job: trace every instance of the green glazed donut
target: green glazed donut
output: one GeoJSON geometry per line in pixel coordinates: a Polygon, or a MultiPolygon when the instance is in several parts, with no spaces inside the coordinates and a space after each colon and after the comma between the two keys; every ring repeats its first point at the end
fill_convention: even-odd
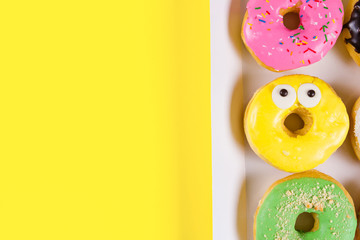
{"type": "Polygon", "coordinates": [[[329,176],[315,170],[311,170],[304,172],[295,174],[275,182],[267,191],[259,203],[255,216],[254,227],[254,239],[259,240],[301,240],[330,240],[334,239],[345,240],[354,240],[357,223],[356,215],[353,201],[346,189],[338,182],[329,176]],[[305,212],[311,214],[314,222],[313,227],[307,231],[296,230],[295,226],[298,216],[305,212]]]}

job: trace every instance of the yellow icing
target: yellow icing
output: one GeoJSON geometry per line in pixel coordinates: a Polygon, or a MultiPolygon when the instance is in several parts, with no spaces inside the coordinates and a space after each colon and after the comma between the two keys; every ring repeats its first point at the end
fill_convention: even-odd
{"type": "Polygon", "coordinates": [[[346,137],[349,127],[349,118],[345,106],[341,100],[336,94],[330,85],[318,78],[304,75],[291,75],[279,78],[266,85],[257,91],[248,105],[245,114],[244,124],[246,136],[251,147],[260,157],[275,167],[288,172],[299,172],[311,169],[326,161],[333,152],[342,144],[346,137]],[[316,85],[321,91],[321,100],[317,106],[310,108],[306,108],[299,103],[298,96],[294,104],[289,109],[281,109],[275,105],[272,99],[272,92],[275,86],[282,84],[287,84],[293,87],[297,93],[299,86],[305,83],[311,83],[316,85]],[[298,113],[303,119],[306,127],[294,133],[287,130],[283,123],[286,117],[292,113],[298,113]]]}

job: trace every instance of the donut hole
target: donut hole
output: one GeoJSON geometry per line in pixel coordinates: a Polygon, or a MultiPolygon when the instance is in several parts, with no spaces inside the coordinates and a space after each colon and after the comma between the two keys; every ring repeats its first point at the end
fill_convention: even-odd
{"type": "Polygon", "coordinates": [[[302,118],[296,113],[292,113],[286,117],[284,123],[285,127],[290,131],[294,133],[299,130],[303,129],[305,125],[305,124],[302,118]]]}
{"type": "Polygon", "coordinates": [[[299,215],[296,220],[295,225],[295,230],[302,233],[311,232],[315,232],[319,227],[318,214],[314,213],[302,212],[304,213],[299,214],[299,215]]]}
{"type": "Polygon", "coordinates": [[[298,28],[299,28],[300,24],[300,19],[299,12],[293,11],[286,13],[283,17],[283,23],[286,28],[290,30],[294,30],[298,28]]]}
{"type": "Polygon", "coordinates": [[[311,113],[305,108],[300,107],[294,110],[286,116],[283,120],[283,130],[291,137],[296,137],[300,135],[305,135],[311,128],[313,124],[313,119],[311,113]]]}

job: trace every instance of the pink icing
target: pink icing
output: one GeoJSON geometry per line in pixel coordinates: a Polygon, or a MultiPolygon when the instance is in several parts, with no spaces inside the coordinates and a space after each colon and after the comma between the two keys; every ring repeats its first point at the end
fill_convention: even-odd
{"type": "Polygon", "coordinates": [[[247,5],[248,17],[245,21],[243,29],[246,43],[252,50],[259,60],[268,66],[273,68],[278,71],[289,70],[308,65],[318,61],[325,56],[335,43],[342,29],[343,11],[343,6],[341,0],[303,0],[299,7],[300,25],[298,29],[292,30],[287,29],[282,22],[283,16],[279,13],[281,9],[285,9],[293,7],[298,3],[298,0],[249,0],[247,5]]]}

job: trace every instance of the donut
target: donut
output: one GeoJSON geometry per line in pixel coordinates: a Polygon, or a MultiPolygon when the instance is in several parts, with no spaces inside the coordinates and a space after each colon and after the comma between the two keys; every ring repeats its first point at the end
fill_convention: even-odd
{"type": "Polygon", "coordinates": [[[351,142],[355,153],[358,159],[360,160],[360,140],[359,142],[360,134],[360,98],[358,98],[353,107],[351,114],[351,135],[350,133],[351,138],[351,142]]]}
{"type": "Polygon", "coordinates": [[[353,201],[350,195],[342,185],[334,179],[327,175],[315,170],[310,170],[305,172],[294,174],[275,182],[266,192],[260,201],[255,214],[254,225],[254,239],[289,240],[295,240],[299,239],[308,240],[319,239],[328,240],[334,239],[345,240],[353,240],[355,235],[357,224],[356,214],[353,201]],[[297,220],[300,215],[305,213],[309,214],[313,223],[307,230],[303,229],[296,229],[297,220]]]}
{"type": "Polygon", "coordinates": [[[355,235],[355,240],[360,240],[360,228],[359,215],[359,211],[357,215],[358,220],[358,224],[355,235]]]}
{"type": "Polygon", "coordinates": [[[350,0],[346,9],[344,23],[345,21],[344,27],[343,36],[345,43],[346,48],[350,55],[356,63],[360,66],[360,33],[358,30],[360,27],[360,1],[354,0],[350,0]]]}
{"type": "Polygon", "coordinates": [[[324,162],[344,141],[347,135],[349,128],[349,118],[345,106],[330,85],[318,78],[305,75],[290,75],[276,79],[258,90],[254,95],[248,104],[245,112],[244,121],[245,134],[250,146],[257,155],[276,168],[289,172],[299,172],[309,170],[324,162]],[[303,120],[303,126],[294,129],[287,126],[287,121],[294,115],[303,120]]]}
{"type": "Polygon", "coordinates": [[[333,0],[329,1],[323,0],[249,0],[247,4],[247,10],[244,17],[242,28],[242,39],[247,49],[260,65],[272,71],[284,71],[309,65],[318,61],[323,58],[334,45],[342,29],[343,19],[343,6],[341,0],[333,0]],[[298,23],[292,31],[285,26],[287,19],[291,19],[291,15],[298,17],[298,23]]]}

